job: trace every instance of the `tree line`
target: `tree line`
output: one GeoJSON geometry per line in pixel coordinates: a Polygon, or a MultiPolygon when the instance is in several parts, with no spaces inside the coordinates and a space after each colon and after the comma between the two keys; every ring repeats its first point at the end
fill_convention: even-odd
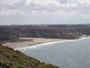
{"type": "Polygon", "coordinates": [[[14,40],[19,38],[20,37],[32,37],[39,38],[37,37],[42,38],[54,38],[69,39],[73,39],[81,37],[83,35],[90,35],[90,26],[86,25],[85,26],[81,25],[74,25],[76,26],[72,25],[33,25],[35,26],[31,25],[12,25],[10,26],[0,26],[0,41],[5,40],[14,40]]]}

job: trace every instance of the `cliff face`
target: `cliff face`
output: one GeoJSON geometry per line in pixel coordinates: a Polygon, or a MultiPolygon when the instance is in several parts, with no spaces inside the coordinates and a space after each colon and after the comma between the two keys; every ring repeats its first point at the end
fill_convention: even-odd
{"type": "Polygon", "coordinates": [[[11,40],[16,39],[20,37],[35,37],[50,38],[56,38],[69,39],[73,39],[78,38],[82,35],[90,35],[90,26],[81,26],[83,25],[79,26],[52,26],[48,25],[50,26],[0,26],[0,38],[1,42],[3,40],[11,40]]]}
{"type": "Polygon", "coordinates": [[[13,49],[6,47],[0,45],[0,68],[59,68],[59,67],[51,65],[52,64],[46,64],[39,61],[34,58],[30,57],[29,57],[18,51],[14,51],[13,49]]]}

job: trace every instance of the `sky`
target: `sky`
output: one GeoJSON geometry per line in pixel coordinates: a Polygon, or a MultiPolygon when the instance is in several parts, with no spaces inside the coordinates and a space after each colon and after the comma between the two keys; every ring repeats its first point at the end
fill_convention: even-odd
{"type": "Polygon", "coordinates": [[[90,0],[0,0],[0,25],[14,25],[19,24],[17,25],[24,24],[90,24],[90,0]]]}

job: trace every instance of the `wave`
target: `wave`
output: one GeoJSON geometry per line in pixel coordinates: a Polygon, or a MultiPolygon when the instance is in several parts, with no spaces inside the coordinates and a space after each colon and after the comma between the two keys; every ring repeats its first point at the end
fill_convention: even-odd
{"type": "Polygon", "coordinates": [[[56,41],[54,42],[50,42],[38,44],[33,45],[24,47],[19,48],[15,48],[15,50],[22,50],[23,49],[24,50],[36,48],[43,46],[51,45],[57,43],[61,41],[56,41]]]}
{"type": "Polygon", "coordinates": [[[14,49],[17,50],[23,50],[34,49],[39,48],[43,46],[53,45],[54,44],[59,43],[70,42],[74,41],[78,41],[90,38],[90,37],[83,37],[79,39],[70,40],[66,39],[68,40],[63,40],[51,42],[44,43],[38,44],[33,45],[24,47],[16,48],[14,49]]]}

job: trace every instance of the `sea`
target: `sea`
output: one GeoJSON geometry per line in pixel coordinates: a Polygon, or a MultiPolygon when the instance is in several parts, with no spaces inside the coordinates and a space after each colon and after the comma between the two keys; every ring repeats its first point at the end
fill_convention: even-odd
{"type": "Polygon", "coordinates": [[[25,54],[29,56],[31,56],[41,61],[42,62],[49,63],[47,64],[52,64],[58,66],[62,68],[90,68],[90,37],[86,37],[88,38],[84,38],[72,40],[67,40],[59,41],[51,42],[40,44],[35,45],[21,48],[17,48],[17,50],[19,50],[25,54]]]}

